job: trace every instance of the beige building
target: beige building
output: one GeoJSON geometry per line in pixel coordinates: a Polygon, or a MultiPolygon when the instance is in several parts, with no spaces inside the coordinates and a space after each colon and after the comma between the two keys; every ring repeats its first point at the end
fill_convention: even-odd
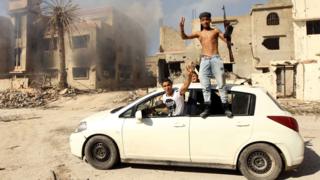
{"type": "MultiPolygon", "coordinates": [[[[318,0],[302,2],[297,0],[270,0],[265,4],[260,4],[254,5],[248,15],[241,16],[227,17],[230,22],[234,26],[232,51],[234,55],[235,63],[230,62],[228,50],[225,43],[219,43],[219,48],[220,54],[224,62],[226,71],[235,73],[238,78],[251,79],[253,85],[258,86],[262,86],[268,90],[274,97],[291,97],[308,100],[319,100],[318,86],[314,86],[314,84],[320,84],[319,79],[319,60],[319,45],[320,40],[318,35],[320,26],[319,23],[320,16],[315,12],[320,6],[318,0]]],[[[158,82],[164,77],[171,77],[176,82],[182,82],[183,78],[180,72],[184,69],[184,65],[192,61],[199,62],[201,46],[199,40],[193,40],[187,46],[181,39],[178,31],[168,27],[162,27],[160,33],[160,52],[154,56],[150,57],[148,61],[158,65],[149,66],[154,68],[157,67],[157,71],[153,70],[158,77],[158,82]],[[177,75],[176,69],[179,70],[177,75]]],[[[213,17],[212,21],[213,27],[223,28],[223,17],[213,17]]],[[[192,31],[200,31],[200,21],[196,18],[192,23],[192,31]]],[[[239,81],[229,81],[229,83],[242,82],[245,80],[239,81]]]]}
{"type": "Polygon", "coordinates": [[[9,73],[17,77],[25,77],[25,74],[29,74],[36,73],[40,68],[40,62],[41,52],[37,50],[41,47],[41,43],[36,43],[39,41],[39,37],[42,33],[43,28],[38,24],[36,23],[39,11],[39,5],[40,0],[9,0],[9,14],[11,18],[13,26],[13,53],[11,61],[9,61],[9,73]]]}
{"type": "MultiPolygon", "coordinates": [[[[100,8],[89,10],[81,11],[80,14],[85,21],[75,25],[78,30],[74,30],[71,35],[65,34],[66,58],[66,64],[68,75],[68,83],[73,87],[84,89],[109,88],[112,89],[140,87],[144,85],[141,79],[144,75],[145,69],[141,64],[144,64],[145,49],[146,49],[143,29],[137,23],[133,23],[131,19],[112,8],[100,8]]],[[[58,77],[59,61],[57,48],[55,44],[54,49],[50,48],[50,44],[57,43],[52,41],[51,35],[47,35],[44,41],[45,46],[43,60],[46,72],[52,72],[52,77],[56,81],[58,77]]]]}
{"type": "MultiPolygon", "coordinates": [[[[241,77],[250,78],[252,73],[269,72],[270,63],[275,60],[290,60],[294,59],[293,31],[292,18],[291,14],[292,10],[292,4],[290,0],[272,0],[265,4],[253,6],[250,14],[242,16],[228,17],[228,20],[234,25],[233,40],[234,46],[232,47],[235,63],[230,62],[228,50],[225,43],[220,43],[219,48],[220,54],[224,62],[226,70],[234,73],[241,77]]],[[[168,61],[176,61],[186,63],[191,60],[199,63],[199,59],[201,51],[201,46],[198,40],[193,40],[187,47],[180,37],[179,32],[167,27],[162,27],[160,33],[160,52],[155,59],[165,59],[168,61]],[[185,59],[179,57],[168,59],[167,56],[180,52],[180,56],[185,57],[185,59]]],[[[223,27],[223,17],[213,17],[212,22],[214,27],[219,28],[223,27]]],[[[200,22],[198,18],[192,21],[192,32],[199,31],[200,29],[200,22]]]]}
{"type": "MultiPolygon", "coordinates": [[[[75,27],[70,34],[65,33],[66,61],[67,81],[70,86],[80,89],[89,89],[104,88],[109,89],[132,88],[144,86],[144,81],[140,79],[145,76],[145,67],[140,65],[145,63],[146,46],[143,28],[131,18],[110,7],[103,8],[80,10],[78,13],[81,21],[76,22],[75,27]]],[[[9,11],[14,29],[13,34],[13,42],[11,58],[6,58],[7,65],[7,74],[9,74],[11,81],[22,82],[18,87],[26,87],[29,85],[40,84],[53,85],[57,84],[59,72],[59,58],[56,35],[52,37],[46,30],[46,19],[39,20],[38,16],[40,11],[39,4],[40,0],[9,0],[9,11]]]]}
{"type": "Polygon", "coordinates": [[[295,56],[294,45],[293,20],[292,15],[292,8],[293,6],[291,0],[271,0],[267,3],[262,5],[254,5],[251,12],[252,22],[255,26],[252,29],[252,49],[255,67],[257,70],[261,70],[262,74],[256,73],[251,76],[255,85],[261,85],[267,88],[270,93],[277,97],[296,97],[296,84],[295,80],[296,68],[295,56]]]}

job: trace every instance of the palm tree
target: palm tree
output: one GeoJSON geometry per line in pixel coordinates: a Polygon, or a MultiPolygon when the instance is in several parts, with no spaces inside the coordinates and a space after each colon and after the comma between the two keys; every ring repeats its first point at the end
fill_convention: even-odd
{"type": "Polygon", "coordinates": [[[75,27],[74,24],[78,19],[76,13],[79,9],[78,5],[74,4],[71,0],[43,0],[41,4],[41,11],[42,15],[48,18],[47,29],[47,33],[48,31],[53,39],[57,35],[58,42],[59,58],[60,59],[59,64],[59,88],[64,88],[68,87],[67,79],[65,49],[65,33],[71,34],[71,29],[75,27]]]}

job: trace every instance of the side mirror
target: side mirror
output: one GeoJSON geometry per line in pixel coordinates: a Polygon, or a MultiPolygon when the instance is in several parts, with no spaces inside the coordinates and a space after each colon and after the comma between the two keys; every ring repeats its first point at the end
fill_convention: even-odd
{"type": "Polygon", "coordinates": [[[143,118],[142,113],[142,111],[137,111],[135,114],[135,118],[137,122],[138,123],[142,123],[143,118]]]}

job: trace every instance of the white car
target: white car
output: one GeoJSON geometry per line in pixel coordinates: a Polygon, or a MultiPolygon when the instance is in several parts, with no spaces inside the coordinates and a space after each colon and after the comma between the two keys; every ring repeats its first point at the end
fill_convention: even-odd
{"type": "Polygon", "coordinates": [[[198,116],[203,109],[203,99],[200,84],[192,84],[185,96],[185,116],[171,117],[161,108],[156,108],[160,98],[164,93],[163,89],[149,94],[124,107],[98,113],[83,120],[70,138],[71,153],[80,158],[84,159],[94,167],[98,169],[109,169],[119,162],[163,165],[186,166],[232,169],[239,169],[243,175],[249,179],[276,179],[283,170],[289,170],[295,168],[302,163],[304,156],[304,142],[299,133],[297,121],[293,118],[291,114],[283,110],[271,96],[264,90],[258,87],[236,86],[228,85],[228,99],[234,116],[230,119],[223,114],[220,99],[215,88],[212,89],[212,115],[205,119],[198,116]]]}

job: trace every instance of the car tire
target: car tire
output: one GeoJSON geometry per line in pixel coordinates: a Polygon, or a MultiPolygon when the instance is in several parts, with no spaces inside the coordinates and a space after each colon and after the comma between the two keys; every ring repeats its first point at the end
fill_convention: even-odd
{"type": "Polygon", "coordinates": [[[86,144],[84,152],[85,152],[85,156],[88,163],[92,165],[94,167],[98,169],[104,170],[112,168],[118,161],[119,159],[119,154],[117,148],[115,144],[110,138],[103,136],[95,136],[91,138],[90,138],[86,144]]]}
{"type": "Polygon", "coordinates": [[[280,155],[276,149],[272,146],[267,144],[261,143],[257,143],[259,144],[255,144],[251,145],[244,149],[240,155],[238,162],[238,167],[240,171],[247,179],[252,180],[271,180],[276,179],[279,175],[281,173],[283,164],[280,155]]]}

